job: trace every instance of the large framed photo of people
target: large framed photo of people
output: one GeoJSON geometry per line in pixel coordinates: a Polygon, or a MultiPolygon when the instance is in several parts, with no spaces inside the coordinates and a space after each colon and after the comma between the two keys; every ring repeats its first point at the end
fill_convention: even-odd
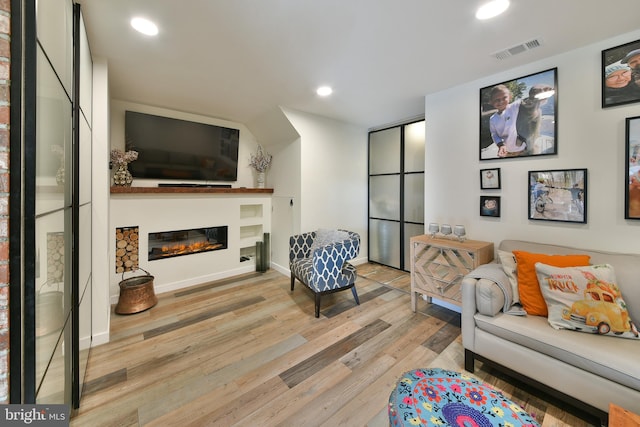
{"type": "Polygon", "coordinates": [[[602,51],[602,108],[604,108],[638,102],[640,101],[640,40],[638,40],[602,51]]]}
{"type": "Polygon", "coordinates": [[[557,153],[557,107],[558,103],[557,88],[557,67],[544,71],[496,84],[480,89],[480,136],[479,159],[484,160],[504,159],[518,157],[552,155],[557,153]]]}
{"type": "Polygon", "coordinates": [[[625,219],[640,219],[640,116],[626,119],[626,143],[625,151],[626,155],[625,194],[625,219]]]}

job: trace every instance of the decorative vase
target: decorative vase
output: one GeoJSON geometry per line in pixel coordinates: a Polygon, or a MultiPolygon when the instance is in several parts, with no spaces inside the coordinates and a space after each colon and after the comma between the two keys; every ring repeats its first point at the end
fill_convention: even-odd
{"type": "Polygon", "coordinates": [[[56,181],[57,185],[63,185],[65,180],[65,169],[63,163],[58,169],[56,173],[56,181]]]}
{"type": "Polygon", "coordinates": [[[257,172],[257,188],[265,188],[265,182],[266,178],[265,176],[265,172],[257,172]]]}
{"type": "Polygon", "coordinates": [[[117,165],[117,168],[114,174],[114,185],[117,186],[127,186],[127,187],[131,186],[133,179],[131,174],[128,168],[128,163],[121,163],[117,165]]]}

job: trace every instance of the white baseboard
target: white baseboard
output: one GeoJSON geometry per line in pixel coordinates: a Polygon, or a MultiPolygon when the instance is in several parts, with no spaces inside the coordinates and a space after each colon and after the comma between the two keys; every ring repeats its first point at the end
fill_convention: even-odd
{"type": "Polygon", "coordinates": [[[107,331],[96,334],[93,334],[91,342],[91,347],[95,347],[104,344],[108,343],[110,339],[110,335],[108,331],[107,331]]]}

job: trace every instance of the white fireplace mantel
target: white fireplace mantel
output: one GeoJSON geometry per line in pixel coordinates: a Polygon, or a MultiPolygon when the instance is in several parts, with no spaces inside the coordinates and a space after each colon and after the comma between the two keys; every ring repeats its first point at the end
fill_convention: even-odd
{"type": "MultiPolygon", "coordinates": [[[[139,226],[139,266],[153,275],[155,292],[162,293],[232,276],[255,270],[255,243],[263,240],[263,233],[270,233],[272,189],[245,188],[165,187],[112,187],[110,202],[110,294],[111,304],[116,303],[119,295],[119,284],[124,276],[115,272],[115,228],[139,226]],[[228,249],[148,261],[148,233],[218,226],[228,226],[228,249]]],[[[124,277],[132,277],[137,273],[127,272],[124,277]]]]}

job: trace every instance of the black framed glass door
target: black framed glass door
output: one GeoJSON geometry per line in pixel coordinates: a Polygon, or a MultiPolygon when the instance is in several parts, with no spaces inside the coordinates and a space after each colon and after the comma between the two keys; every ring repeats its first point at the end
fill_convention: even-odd
{"type": "Polygon", "coordinates": [[[409,238],[424,233],[424,132],[425,120],[414,122],[374,131],[369,134],[369,261],[408,271],[410,267],[409,256],[409,238]]]}

